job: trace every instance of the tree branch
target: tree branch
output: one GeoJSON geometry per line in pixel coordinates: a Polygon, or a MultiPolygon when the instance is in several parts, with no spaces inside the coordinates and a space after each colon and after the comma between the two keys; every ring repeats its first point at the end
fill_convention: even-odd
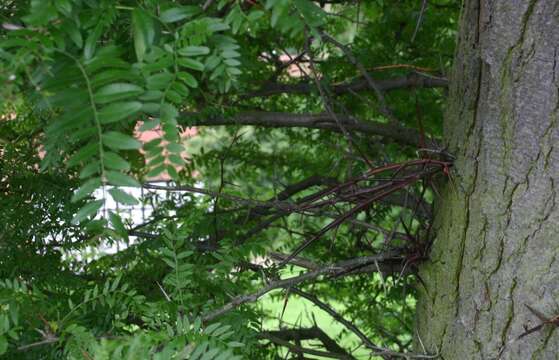
{"type": "Polygon", "coordinates": [[[352,357],[348,357],[347,355],[338,354],[317,350],[306,348],[301,347],[293,344],[288,341],[269,334],[262,335],[262,336],[274,343],[288,348],[292,352],[299,354],[304,354],[304,353],[323,357],[328,358],[340,359],[345,360],[352,360],[356,358],[352,357]]]}
{"type": "MultiPolygon", "coordinates": [[[[405,76],[395,77],[387,79],[379,79],[374,81],[380,91],[388,91],[411,88],[436,88],[448,86],[448,78],[433,76],[418,72],[413,72],[405,76]]],[[[265,97],[283,94],[308,94],[315,90],[314,84],[305,82],[304,83],[292,84],[272,83],[265,85],[260,89],[242,96],[242,98],[261,97],[265,97]]],[[[332,85],[330,88],[333,94],[340,95],[353,91],[354,92],[362,91],[371,89],[366,79],[361,78],[352,82],[344,84],[332,85]]]]}
{"type": "Polygon", "coordinates": [[[253,293],[236,297],[230,302],[226,304],[222,307],[208,313],[202,318],[204,322],[210,321],[245,303],[253,302],[269,292],[275,289],[292,287],[304,282],[315,279],[324,275],[337,276],[353,274],[355,269],[359,269],[368,265],[377,263],[379,266],[385,261],[404,260],[403,256],[399,252],[391,251],[382,254],[371,256],[361,257],[343,261],[333,264],[311,271],[305,273],[301,275],[271,282],[259,290],[253,293]]]}
{"type": "MultiPolygon", "coordinates": [[[[315,129],[321,129],[339,132],[340,130],[336,120],[327,114],[295,114],[275,112],[244,112],[231,117],[218,116],[214,117],[203,117],[198,113],[183,113],[178,122],[184,126],[220,126],[231,125],[242,126],[247,125],[276,128],[289,127],[297,127],[315,129]]],[[[375,122],[365,122],[346,115],[338,114],[337,117],[346,129],[363,133],[369,135],[377,135],[404,145],[419,146],[420,134],[417,130],[405,127],[395,124],[390,124],[375,122]]]]}
{"type": "Polygon", "coordinates": [[[269,340],[279,345],[287,347],[292,351],[298,353],[303,353],[339,359],[356,359],[332,339],[321,329],[315,326],[311,328],[287,329],[272,331],[265,331],[260,333],[259,336],[269,340]],[[302,348],[289,343],[289,341],[295,341],[308,340],[311,339],[318,339],[329,353],[321,352],[317,354],[318,350],[308,349],[302,348]]]}
{"type": "Polygon", "coordinates": [[[362,342],[366,347],[379,353],[376,353],[384,358],[388,358],[387,355],[392,355],[392,351],[379,347],[372,342],[359,328],[339,314],[331,307],[327,304],[321,301],[316,297],[297,288],[295,287],[291,288],[291,290],[294,293],[310,301],[327,313],[334,319],[345,326],[349,330],[355,334],[362,342]]]}

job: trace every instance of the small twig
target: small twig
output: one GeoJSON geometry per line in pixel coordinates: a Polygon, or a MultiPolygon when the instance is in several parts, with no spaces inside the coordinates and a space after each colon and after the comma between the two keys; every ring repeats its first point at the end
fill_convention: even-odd
{"type": "Polygon", "coordinates": [[[541,322],[541,323],[531,328],[526,328],[525,326],[525,331],[518,336],[519,337],[514,338],[503,344],[498,353],[498,358],[501,359],[506,349],[515,342],[520,340],[526,336],[538,331],[542,329],[546,325],[551,325],[555,327],[559,327],[559,315],[552,317],[554,318],[549,318],[539,311],[527,304],[524,304],[526,308],[538,318],[541,322]]]}
{"type": "MultiPolygon", "coordinates": [[[[311,270],[315,270],[317,269],[321,266],[307,259],[299,257],[294,257],[296,258],[291,259],[290,264],[305,268],[306,269],[311,270]]],[[[287,258],[290,255],[280,253],[278,252],[271,252],[269,255],[273,261],[280,262],[287,258]]]]}
{"type": "Polygon", "coordinates": [[[207,0],[204,4],[202,8],[203,11],[205,11],[213,4],[214,0],[207,0]]]}
{"type": "Polygon", "coordinates": [[[376,83],[369,74],[363,64],[357,60],[352,51],[345,45],[341,43],[331,36],[324,32],[321,32],[321,37],[327,41],[333,44],[341,50],[347,56],[351,63],[355,65],[361,73],[366,80],[370,88],[374,91],[377,98],[380,104],[379,111],[389,119],[392,123],[398,123],[399,121],[392,112],[388,106],[383,93],[380,89],[376,83]]]}
{"type": "Polygon", "coordinates": [[[425,13],[427,6],[428,2],[427,0],[423,0],[422,5],[420,11],[415,29],[411,39],[412,44],[413,43],[419,30],[425,13]]]}
{"type": "Polygon", "coordinates": [[[531,312],[537,317],[540,319],[541,323],[527,330],[519,336],[518,337],[517,339],[520,339],[524,337],[541,329],[546,325],[552,325],[556,327],[559,327],[559,315],[555,316],[552,318],[548,318],[543,314],[530,306],[528,304],[524,304],[528,309],[531,312]]]}
{"type": "Polygon", "coordinates": [[[157,280],[156,283],[160,289],[164,296],[168,302],[172,302],[171,298],[169,296],[164,289],[157,280]]]}
{"type": "Polygon", "coordinates": [[[432,68],[422,67],[414,65],[408,64],[392,64],[390,65],[385,65],[368,68],[372,71],[379,71],[397,69],[405,68],[406,69],[412,69],[416,71],[429,72],[435,72],[436,70],[432,68]]]}
{"type": "Polygon", "coordinates": [[[362,332],[353,324],[347,320],[327,304],[319,300],[317,297],[303,291],[295,287],[290,289],[296,294],[310,301],[334,318],[337,321],[345,326],[349,330],[355,334],[363,343],[367,347],[376,351],[387,351],[387,349],[384,349],[376,345],[362,332]]]}
{"type": "Polygon", "coordinates": [[[353,138],[351,134],[339,118],[330,104],[330,101],[318,78],[318,73],[315,66],[310,49],[309,43],[312,40],[308,39],[305,43],[306,52],[309,54],[309,65],[313,74],[313,79],[316,85],[323,102],[325,108],[328,114],[333,117],[336,123],[350,144],[355,148],[362,158],[370,168],[374,168],[372,164],[368,158],[359,147],[356,142],[353,138]]]}
{"type": "Polygon", "coordinates": [[[28,344],[24,345],[23,345],[17,348],[18,351],[24,351],[31,348],[40,346],[44,345],[58,342],[60,339],[57,337],[51,337],[53,338],[48,338],[44,340],[28,344]]]}

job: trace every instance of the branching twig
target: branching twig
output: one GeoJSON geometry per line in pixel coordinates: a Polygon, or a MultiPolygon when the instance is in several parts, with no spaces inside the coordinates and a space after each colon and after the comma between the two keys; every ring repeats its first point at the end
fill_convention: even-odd
{"type": "Polygon", "coordinates": [[[261,333],[261,337],[271,341],[276,344],[286,347],[292,352],[299,354],[307,354],[329,358],[347,360],[354,360],[355,358],[349,355],[345,354],[340,354],[301,347],[293,344],[286,340],[280,338],[269,333],[261,333]]]}
{"type": "Polygon", "coordinates": [[[279,345],[288,347],[291,351],[311,354],[315,355],[340,359],[356,359],[351,355],[335,341],[328,336],[325,332],[315,325],[314,327],[310,328],[284,329],[273,331],[265,331],[258,334],[262,338],[267,339],[279,345]],[[314,352],[309,352],[310,349],[301,348],[300,346],[296,347],[288,341],[295,341],[308,340],[310,339],[318,339],[324,346],[328,353],[322,351],[312,350],[314,352]]]}
{"type": "Polygon", "coordinates": [[[412,44],[414,42],[418,32],[421,26],[423,19],[427,6],[428,1],[427,0],[423,0],[422,3],[415,29],[411,39],[412,44]]]}
{"type": "Polygon", "coordinates": [[[325,40],[333,44],[341,50],[348,58],[352,64],[356,66],[366,80],[369,87],[374,91],[378,101],[380,105],[379,107],[379,111],[395,124],[399,122],[388,106],[383,93],[377,84],[372,78],[367,71],[364,65],[360,62],[356,58],[351,50],[345,45],[341,43],[331,36],[324,32],[322,32],[321,37],[325,40]]]}
{"type": "Polygon", "coordinates": [[[348,274],[352,269],[376,262],[382,263],[384,261],[402,260],[403,258],[399,252],[391,251],[382,254],[357,258],[343,261],[314,270],[305,273],[301,275],[285,279],[274,281],[257,291],[251,294],[236,297],[232,301],[220,308],[210,312],[202,318],[204,322],[210,321],[243,304],[253,302],[257,300],[262,296],[275,289],[292,287],[304,282],[312,280],[325,275],[335,276],[343,273],[348,274]]]}
{"type": "Polygon", "coordinates": [[[352,145],[369,167],[372,168],[372,164],[368,158],[359,147],[349,131],[344,125],[344,124],[339,118],[332,107],[330,100],[326,92],[323,88],[318,77],[318,73],[316,69],[310,49],[309,44],[311,40],[309,38],[305,43],[306,51],[309,55],[309,65],[311,70],[313,74],[313,79],[319,92],[324,107],[329,115],[333,118],[343,134],[347,138],[348,142],[352,145]]]}

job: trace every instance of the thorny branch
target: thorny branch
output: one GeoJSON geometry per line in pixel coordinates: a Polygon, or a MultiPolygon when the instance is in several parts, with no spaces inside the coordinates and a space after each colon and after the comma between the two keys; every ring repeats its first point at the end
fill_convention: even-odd
{"type": "Polygon", "coordinates": [[[305,43],[305,49],[308,54],[309,52],[309,65],[313,75],[313,79],[319,92],[323,104],[326,111],[335,121],[337,125],[341,131],[347,139],[348,143],[352,145],[360,155],[362,159],[366,162],[369,167],[373,167],[370,161],[360,148],[348,130],[335,112],[333,108],[329,97],[325,90],[322,86],[318,77],[318,73],[314,63],[309,44],[311,41],[311,39],[307,39],[305,43]]]}
{"type": "Polygon", "coordinates": [[[436,356],[423,354],[403,353],[398,352],[387,349],[374,344],[356,325],[347,320],[329,305],[323,302],[313,295],[303,291],[293,286],[290,291],[310,301],[327,313],[335,320],[346,327],[350,331],[354,333],[362,342],[366,347],[375,352],[371,355],[381,356],[385,359],[400,358],[433,358],[436,356]]]}
{"type": "Polygon", "coordinates": [[[281,288],[289,288],[305,282],[314,280],[322,276],[331,276],[335,277],[342,274],[346,275],[350,274],[353,269],[376,263],[381,263],[384,261],[405,260],[400,251],[389,251],[378,255],[361,257],[343,261],[310,271],[298,276],[271,282],[259,290],[251,294],[239,296],[235,298],[230,302],[221,307],[206,314],[202,319],[205,322],[211,321],[216,318],[243,304],[253,302],[257,300],[264,295],[273,290],[281,288]]]}
{"type": "Polygon", "coordinates": [[[326,41],[331,43],[340,49],[348,58],[352,64],[356,66],[366,80],[367,84],[374,92],[379,102],[379,109],[380,113],[387,117],[390,121],[394,123],[398,123],[399,121],[390,109],[385,99],[383,92],[367,71],[365,67],[355,56],[349,47],[341,43],[331,36],[324,32],[322,32],[321,35],[322,39],[326,41]]]}
{"type": "Polygon", "coordinates": [[[356,359],[332,339],[321,329],[315,326],[311,328],[285,329],[274,331],[265,331],[258,334],[261,338],[266,339],[276,344],[288,347],[292,352],[299,353],[303,353],[337,359],[356,359]],[[289,341],[297,341],[308,340],[311,339],[318,339],[324,346],[324,347],[328,352],[319,351],[305,348],[291,344],[289,341]]]}
{"type": "MultiPolygon", "coordinates": [[[[301,347],[302,346],[295,345],[280,336],[282,336],[297,340],[318,338],[325,346],[325,348],[332,348],[331,342],[335,342],[328,337],[323,331],[317,328],[310,329],[292,329],[284,331],[268,332],[263,332],[259,336],[270,341],[275,344],[283,346],[287,348],[292,352],[298,354],[306,354],[336,359],[349,360],[354,360],[355,358],[342,349],[343,352],[324,351],[301,347]],[[305,332],[312,332],[310,335],[305,332]],[[291,333],[286,333],[287,331],[291,333]]],[[[337,344],[334,347],[339,348],[337,344]]]]}

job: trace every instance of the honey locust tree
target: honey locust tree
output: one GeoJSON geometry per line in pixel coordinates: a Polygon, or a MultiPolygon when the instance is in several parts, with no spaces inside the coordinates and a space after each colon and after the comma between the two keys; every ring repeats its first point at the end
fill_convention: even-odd
{"type": "Polygon", "coordinates": [[[441,190],[442,201],[436,212],[435,236],[429,260],[419,273],[426,285],[422,290],[418,310],[418,337],[429,351],[437,351],[446,359],[552,359],[558,354],[559,338],[556,329],[558,312],[557,297],[559,284],[555,261],[557,254],[558,209],[556,205],[558,141],[557,110],[558,99],[557,54],[559,7],[556,1],[465,1],[462,10],[457,51],[451,81],[444,135],[448,150],[457,157],[453,169],[455,187],[449,185],[441,190]]]}
{"type": "MultiPolygon", "coordinates": [[[[67,0],[1,1],[0,60],[1,95],[0,146],[0,354],[11,359],[61,358],[260,359],[437,357],[458,358],[512,353],[522,342],[510,342],[534,316],[523,308],[522,301],[552,317],[553,276],[535,269],[531,255],[515,263],[522,254],[544,250],[543,246],[523,240],[532,235],[551,242],[553,171],[553,86],[544,69],[552,65],[553,30],[552,1],[542,1],[518,9],[490,3],[482,14],[473,2],[466,2],[444,133],[443,112],[453,55],[459,3],[454,1],[328,1],[292,0],[243,1],[67,0]],[[541,146],[526,144],[526,136],[545,140],[541,146]],[[196,136],[184,138],[185,128],[196,128],[196,136]],[[417,328],[414,321],[417,294],[420,298],[417,328]],[[312,307],[318,319],[302,310],[303,305],[312,307]],[[532,87],[544,77],[548,88],[532,87]],[[540,294],[536,301],[524,300],[524,296],[540,294]],[[147,142],[141,133],[157,134],[147,142]],[[279,305],[280,311],[270,311],[270,303],[279,305]]],[[[525,336],[526,351],[553,351],[552,332],[525,336]]],[[[542,269],[553,262],[553,251],[537,255],[542,269]]]]}

